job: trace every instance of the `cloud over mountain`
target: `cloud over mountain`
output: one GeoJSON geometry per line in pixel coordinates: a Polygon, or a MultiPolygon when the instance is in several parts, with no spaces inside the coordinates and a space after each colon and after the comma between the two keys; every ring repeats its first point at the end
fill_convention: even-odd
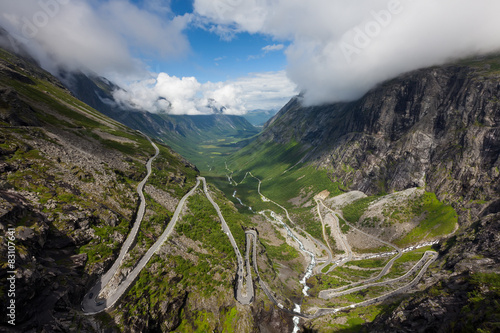
{"type": "Polygon", "coordinates": [[[457,58],[500,50],[500,21],[498,17],[500,2],[496,0],[417,0],[367,0],[353,1],[331,0],[278,0],[272,1],[250,0],[195,0],[194,7],[196,13],[212,23],[215,31],[226,31],[260,33],[267,34],[278,40],[290,40],[291,44],[286,51],[288,62],[287,74],[305,93],[305,101],[311,105],[358,98],[379,82],[394,77],[401,73],[426,66],[441,64],[457,58]]]}
{"type": "Polygon", "coordinates": [[[206,114],[214,112],[214,109],[221,110],[226,114],[240,115],[255,109],[274,109],[279,108],[287,102],[289,98],[295,94],[294,86],[287,77],[285,71],[275,72],[257,73],[234,80],[223,82],[209,82],[201,84],[193,77],[186,77],[180,78],[163,73],[158,74],[156,78],[134,82],[127,86],[126,90],[115,91],[114,97],[122,106],[137,108],[153,112],[167,112],[171,114],[206,114]]]}
{"type": "Polygon", "coordinates": [[[145,65],[138,59],[140,55],[170,57],[181,56],[189,50],[189,43],[183,32],[189,21],[190,15],[165,17],[165,7],[153,6],[162,16],[127,1],[110,0],[105,2],[66,0],[25,0],[21,1],[2,1],[0,5],[0,24],[25,45],[44,68],[53,71],[58,65],[70,69],[83,69],[93,71],[103,75],[132,75],[145,72],[145,65]]]}
{"type": "MultiPolygon", "coordinates": [[[[30,53],[46,69],[57,75],[60,69],[69,70],[79,70],[105,76],[125,88],[114,92],[115,97],[122,105],[155,112],[165,111],[175,114],[192,114],[209,113],[219,109],[229,114],[242,114],[254,109],[273,109],[281,107],[295,93],[295,86],[287,77],[284,71],[258,73],[225,82],[207,82],[202,84],[194,77],[178,77],[162,73],[150,73],[144,60],[157,58],[162,60],[185,56],[190,52],[189,40],[184,31],[191,25],[196,25],[196,14],[175,15],[170,8],[170,1],[156,1],[133,2],[129,0],[97,0],[89,1],[67,0],[25,0],[21,1],[1,1],[0,6],[0,25],[8,30],[30,53]]],[[[262,48],[264,52],[280,51],[285,47],[281,44],[273,44],[262,48]]]]}

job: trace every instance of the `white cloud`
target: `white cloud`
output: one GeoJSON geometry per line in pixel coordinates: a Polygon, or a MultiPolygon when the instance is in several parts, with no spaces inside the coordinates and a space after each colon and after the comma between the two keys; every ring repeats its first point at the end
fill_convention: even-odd
{"type": "Polygon", "coordinates": [[[212,23],[214,31],[225,31],[226,35],[243,31],[267,34],[278,40],[289,40],[292,44],[285,50],[288,60],[287,73],[305,94],[305,101],[310,104],[317,104],[358,98],[376,84],[404,72],[423,67],[446,63],[451,59],[500,50],[500,21],[497,16],[500,11],[500,0],[417,0],[363,0],[355,1],[333,0],[276,0],[272,1],[250,0],[195,0],[194,5],[196,13],[212,23]]]}
{"type": "MultiPolygon", "coordinates": [[[[103,75],[143,73],[145,66],[134,56],[140,54],[149,56],[154,55],[165,57],[179,56],[189,51],[189,44],[182,32],[191,19],[189,15],[174,17],[167,20],[148,10],[142,9],[128,1],[111,0],[102,2],[69,0],[25,0],[21,1],[0,1],[0,24],[16,37],[25,43],[32,53],[46,69],[54,71],[56,66],[64,66],[70,69],[87,69],[103,75]]],[[[165,9],[158,0],[151,5],[166,16],[165,9]]]]}
{"type": "Polygon", "coordinates": [[[273,45],[268,45],[262,48],[263,51],[267,53],[268,52],[278,51],[283,49],[284,47],[284,45],[282,44],[271,44],[273,45]]]}
{"type": "Polygon", "coordinates": [[[231,81],[213,83],[209,82],[202,84],[197,81],[194,77],[180,78],[163,73],[159,74],[156,79],[152,79],[136,82],[127,86],[125,90],[116,91],[114,97],[120,104],[153,112],[165,111],[171,114],[206,114],[214,112],[213,108],[221,110],[226,114],[235,114],[240,115],[255,109],[276,109],[281,107],[293,96],[297,93],[295,86],[287,77],[285,71],[257,73],[231,81]]]}
{"type": "Polygon", "coordinates": [[[241,87],[241,98],[244,102],[244,106],[247,111],[258,109],[268,110],[273,109],[279,109],[289,101],[289,99],[298,93],[296,86],[287,76],[285,71],[281,71],[277,72],[273,72],[255,73],[237,80],[226,83],[229,84],[241,87]]]}
{"type": "Polygon", "coordinates": [[[227,58],[226,56],[221,56],[216,58],[213,60],[216,62],[223,60],[227,58]]]}

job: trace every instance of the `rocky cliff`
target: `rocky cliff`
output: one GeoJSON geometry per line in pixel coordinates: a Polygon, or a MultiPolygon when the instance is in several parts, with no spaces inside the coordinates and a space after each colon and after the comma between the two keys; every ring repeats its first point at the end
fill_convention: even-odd
{"type": "Polygon", "coordinates": [[[359,100],[353,102],[303,108],[299,98],[294,98],[269,122],[261,139],[284,143],[295,140],[310,148],[305,159],[330,170],[333,179],[340,181],[347,187],[370,193],[398,191],[411,187],[423,186],[436,193],[441,200],[453,202],[462,209],[471,210],[471,214],[463,214],[464,219],[477,215],[487,207],[483,202],[494,203],[500,192],[499,172],[500,136],[500,71],[495,71],[486,60],[464,64],[425,69],[409,73],[376,87],[359,100]]]}
{"type": "Polygon", "coordinates": [[[369,194],[398,191],[413,187],[424,187],[427,191],[436,193],[439,199],[452,205],[459,212],[461,227],[456,235],[440,244],[440,263],[450,275],[435,273],[428,283],[433,286],[401,303],[396,309],[381,316],[366,330],[408,332],[448,332],[452,330],[465,332],[474,327],[483,327],[487,332],[498,325],[498,282],[500,254],[497,249],[499,242],[498,232],[500,205],[500,58],[493,56],[465,61],[447,66],[423,69],[408,73],[377,86],[357,101],[310,107],[303,106],[300,97],[294,98],[269,122],[259,140],[284,145],[294,141],[300,143],[306,152],[301,162],[307,162],[327,170],[332,181],[340,182],[346,189],[363,191],[369,194]]]}

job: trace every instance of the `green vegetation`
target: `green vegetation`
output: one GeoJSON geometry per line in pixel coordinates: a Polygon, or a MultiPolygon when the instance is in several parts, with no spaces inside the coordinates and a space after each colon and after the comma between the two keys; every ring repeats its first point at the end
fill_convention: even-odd
{"type": "MultiPolygon", "coordinates": [[[[262,143],[257,140],[252,143],[231,156],[227,162],[229,168],[235,172],[235,178],[242,178],[248,170],[263,181],[270,178],[274,178],[281,175],[288,170],[298,162],[306,152],[302,146],[294,141],[284,145],[271,142],[266,142],[262,143]]],[[[224,169],[224,162],[222,161],[221,165],[224,169]]]]}
{"type": "Polygon", "coordinates": [[[497,332],[500,328],[500,275],[495,272],[478,272],[474,273],[467,273],[453,278],[450,284],[443,281],[437,283],[420,294],[418,298],[423,299],[438,300],[443,297],[459,297],[454,299],[460,299],[461,308],[456,316],[451,316],[451,320],[446,321],[442,323],[454,332],[497,332]]]}
{"type": "Polygon", "coordinates": [[[234,268],[229,265],[223,268],[216,264],[227,257],[224,255],[206,255],[197,253],[198,260],[197,264],[180,256],[175,256],[174,258],[176,266],[175,266],[174,271],[183,277],[177,284],[175,288],[182,290],[196,290],[205,297],[209,297],[215,293],[218,286],[223,286],[226,288],[230,288],[231,284],[229,279],[220,280],[214,279],[214,275],[218,273],[223,273],[225,268],[227,269],[234,268]]]}
{"type": "Polygon", "coordinates": [[[368,197],[362,198],[355,201],[350,204],[343,207],[342,210],[343,215],[346,220],[351,223],[356,224],[364,213],[370,204],[381,196],[370,196],[368,197]]]}
{"type": "Polygon", "coordinates": [[[393,249],[395,248],[384,245],[382,246],[371,248],[367,248],[359,249],[361,248],[352,247],[353,252],[360,254],[367,253],[377,253],[390,252],[395,250],[393,249]]]}
{"type": "Polygon", "coordinates": [[[339,226],[341,230],[341,232],[345,234],[349,232],[350,231],[350,227],[343,218],[338,215],[337,216],[337,217],[339,221],[339,226]]]}
{"type": "Polygon", "coordinates": [[[478,58],[478,57],[471,58],[464,60],[459,61],[459,64],[464,65],[470,66],[474,68],[479,71],[479,73],[483,74],[492,75],[496,75],[500,73],[500,56],[496,55],[488,55],[490,56],[482,57],[478,58]]]}
{"type": "Polygon", "coordinates": [[[387,263],[388,259],[388,258],[382,259],[384,258],[375,258],[371,259],[368,259],[351,261],[347,264],[354,266],[356,266],[362,268],[378,268],[382,267],[387,263]]]}
{"type": "MultiPolygon", "coordinates": [[[[160,154],[154,161],[152,174],[148,180],[148,183],[159,188],[163,188],[173,192],[176,196],[180,197],[187,193],[190,188],[194,187],[198,173],[195,169],[190,168],[173,152],[168,148],[162,145],[158,144],[157,145],[160,150],[160,154]]],[[[151,144],[148,143],[151,148],[152,150],[151,144]]]]}
{"type": "Polygon", "coordinates": [[[202,333],[209,332],[213,331],[215,322],[217,321],[213,314],[214,313],[202,311],[196,311],[192,317],[188,320],[183,320],[178,328],[173,332],[186,333],[202,333]]]}
{"type": "Polygon", "coordinates": [[[348,282],[343,280],[335,276],[328,275],[324,274],[313,275],[309,280],[308,278],[307,284],[312,288],[309,290],[309,294],[314,297],[318,297],[317,296],[321,290],[335,288],[350,284],[348,282]]]}
{"type": "MultiPolygon", "coordinates": [[[[233,178],[238,181],[244,178],[246,173],[250,172],[256,177],[262,180],[261,190],[264,195],[288,208],[294,208],[288,200],[308,193],[318,193],[326,189],[330,191],[333,195],[341,193],[337,184],[332,182],[325,171],[301,164],[297,164],[305,152],[303,148],[297,143],[290,143],[286,145],[271,143],[261,144],[254,142],[230,157],[228,168],[234,171],[233,178]]],[[[214,171],[219,173],[208,175],[219,179],[218,183],[229,198],[232,187],[226,191],[228,187],[227,180],[225,176],[226,171],[223,162],[219,169],[214,171]]],[[[245,193],[238,185],[237,189],[243,202],[248,202],[245,197],[245,193]]],[[[256,192],[255,180],[250,181],[254,183],[252,191],[256,192]]],[[[259,199],[258,194],[251,193],[259,199]]],[[[248,176],[245,182],[249,181],[248,176]]]]}
{"type": "Polygon", "coordinates": [[[234,332],[236,328],[239,317],[238,311],[236,307],[232,307],[224,313],[225,319],[222,325],[222,332],[234,332]]]}
{"type": "MultiPolygon", "coordinates": [[[[406,235],[393,242],[400,246],[416,243],[425,239],[448,234],[453,232],[458,222],[458,216],[454,209],[449,205],[440,202],[434,193],[427,192],[422,195],[400,202],[392,203],[383,209],[382,213],[384,220],[377,216],[360,221],[361,216],[365,213],[371,203],[381,197],[379,196],[372,196],[359,199],[342,208],[343,215],[346,220],[354,224],[358,223],[363,227],[377,228],[384,227],[389,227],[396,223],[409,222],[413,220],[417,220],[421,222],[406,235]]],[[[344,233],[348,231],[348,226],[344,226],[343,220],[339,219],[341,228],[344,233]]]]}
{"type": "Polygon", "coordinates": [[[215,165],[220,162],[222,158],[226,158],[246,145],[249,139],[258,134],[259,130],[246,121],[244,118],[230,115],[220,115],[178,116],[174,115],[160,114],[159,116],[163,118],[177,129],[176,131],[165,131],[162,135],[161,139],[167,144],[180,154],[196,165],[203,171],[208,171],[215,165]]]}
{"type": "Polygon", "coordinates": [[[460,323],[463,328],[463,332],[470,332],[476,330],[479,332],[495,332],[500,330],[500,276],[496,273],[475,273],[469,278],[474,289],[467,294],[468,300],[467,304],[461,309],[460,318],[460,323]]]}
{"type": "Polygon", "coordinates": [[[209,189],[211,193],[213,199],[217,204],[241,252],[245,250],[246,238],[245,233],[243,227],[252,227],[253,225],[249,216],[240,213],[234,206],[230,201],[223,197],[223,193],[214,187],[209,184],[209,189]]]}
{"type": "MultiPolygon", "coordinates": [[[[385,302],[381,304],[376,304],[365,307],[356,308],[351,310],[337,313],[333,316],[324,316],[313,321],[312,326],[319,329],[318,331],[350,333],[361,333],[359,332],[368,333],[367,329],[363,327],[363,324],[371,322],[379,315],[382,313],[391,312],[400,302],[390,303],[385,302]],[[339,324],[339,322],[343,322],[343,324],[339,324]]],[[[334,306],[339,305],[330,303],[329,305],[334,306]]]]}
{"type": "Polygon", "coordinates": [[[115,232],[126,235],[128,233],[129,221],[122,220],[120,224],[116,227],[108,226],[104,224],[100,224],[94,227],[95,233],[99,237],[99,241],[97,242],[92,241],[92,242],[79,248],[79,253],[86,253],[88,257],[87,265],[92,265],[104,261],[110,257],[119,250],[120,246],[118,242],[113,241],[113,236],[115,232]]]}
{"type": "Polygon", "coordinates": [[[299,257],[299,254],[297,250],[285,242],[278,246],[273,246],[269,244],[262,239],[261,238],[261,242],[265,248],[268,256],[273,259],[281,261],[290,261],[294,259],[299,257]]]}
{"type": "Polygon", "coordinates": [[[214,255],[221,255],[226,256],[235,260],[236,256],[227,236],[222,230],[221,223],[218,218],[217,213],[212,205],[205,196],[200,194],[190,196],[187,206],[191,213],[184,216],[180,222],[176,224],[176,230],[180,235],[184,235],[193,240],[199,240],[207,247],[212,250],[214,255]]]}
{"type": "Polygon", "coordinates": [[[322,273],[326,274],[333,264],[331,263],[330,263],[321,270],[322,273]]]}
{"type": "Polygon", "coordinates": [[[339,266],[341,267],[337,267],[328,274],[332,276],[338,277],[347,281],[355,282],[357,281],[364,280],[378,273],[376,270],[365,270],[353,269],[346,266],[339,266]]]}
{"type": "MultiPolygon", "coordinates": [[[[309,206],[305,208],[292,208],[288,209],[292,212],[292,219],[295,224],[301,227],[308,233],[315,238],[319,240],[323,240],[323,235],[321,222],[316,219],[314,214],[311,210],[309,206]]],[[[303,237],[307,237],[303,232],[302,235],[303,237]]],[[[289,225],[291,224],[287,222],[289,225]]]]}
{"type": "Polygon", "coordinates": [[[334,249],[336,249],[336,242],[334,238],[332,235],[331,227],[329,225],[325,225],[325,232],[328,244],[335,253],[338,252],[334,249]]]}
{"type": "Polygon", "coordinates": [[[404,245],[418,242],[426,238],[439,236],[449,234],[453,232],[458,223],[458,216],[455,210],[449,205],[445,205],[439,201],[434,193],[426,193],[416,201],[412,207],[412,211],[415,216],[420,216],[424,217],[420,224],[404,237],[401,240],[394,242],[399,245],[404,245]]]}
{"type": "Polygon", "coordinates": [[[228,168],[235,171],[232,175],[233,179],[241,183],[236,186],[229,184],[226,176],[227,172],[223,163],[219,164],[207,178],[225,193],[226,197],[231,199],[243,214],[253,214],[248,208],[241,206],[237,200],[231,197],[236,189],[237,195],[245,205],[252,207],[254,212],[269,209],[284,215],[284,211],[271,202],[264,202],[258,193],[258,180],[246,173],[251,172],[254,176],[262,180],[261,192],[264,196],[286,208],[289,212],[294,223],[317,239],[322,239],[322,229],[321,224],[315,217],[310,207],[297,207],[289,200],[295,198],[311,198],[315,194],[327,189],[333,195],[340,194],[339,185],[331,181],[327,171],[314,168],[297,162],[301,159],[305,151],[299,144],[295,143],[284,145],[273,143],[266,143],[261,145],[254,141],[251,144],[230,157],[228,168]]]}
{"type": "Polygon", "coordinates": [[[409,252],[403,253],[401,257],[396,260],[388,273],[382,277],[382,280],[395,278],[403,275],[417,262],[421,259],[425,252],[433,249],[429,246],[423,247],[409,252]]]}

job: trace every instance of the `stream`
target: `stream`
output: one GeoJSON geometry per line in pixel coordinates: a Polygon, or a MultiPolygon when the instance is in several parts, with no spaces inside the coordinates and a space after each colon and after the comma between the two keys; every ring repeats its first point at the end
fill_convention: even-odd
{"type": "Polygon", "coordinates": [[[246,205],[242,203],[241,199],[240,198],[236,196],[237,192],[236,190],[235,190],[232,196],[234,198],[243,206],[246,207],[248,207],[250,211],[254,212],[252,208],[252,207],[246,205]]]}
{"type": "MultiPolygon", "coordinates": [[[[308,293],[309,288],[306,283],[308,278],[312,276],[313,270],[316,264],[316,259],[313,253],[307,250],[304,245],[293,233],[289,226],[285,223],[282,220],[274,211],[271,211],[271,217],[276,220],[280,222],[282,226],[284,226],[287,231],[287,234],[298,243],[301,251],[307,254],[311,257],[311,261],[306,270],[304,277],[299,281],[303,286],[302,292],[305,296],[309,296],[308,293]]],[[[292,320],[293,320],[294,326],[292,333],[298,333],[300,330],[299,324],[300,320],[299,316],[294,316],[292,320]]],[[[298,304],[294,303],[295,307],[294,306],[294,311],[300,313],[302,307],[298,304]]]]}
{"type": "MultiPolygon", "coordinates": [[[[289,237],[296,241],[299,245],[299,249],[304,253],[310,256],[311,261],[306,270],[304,277],[299,281],[303,286],[302,292],[304,296],[309,296],[308,291],[310,289],[307,285],[307,279],[312,276],[314,267],[316,266],[316,259],[314,254],[306,249],[304,245],[287,224],[283,222],[282,218],[273,211],[271,211],[271,216],[274,220],[279,222],[286,230],[289,237]]],[[[293,320],[294,326],[292,333],[298,333],[300,330],[299,324],[300,320],[299,316],[294,316],[292,320],[293,320]]],[[[232,196],[243,206],[247,207],[253,212],[253,208],[243,204],[242,200],[236,196],[237,192],[235,189],[232,196]]],[[[298,304],[294,303],[294,312],[300,313],[302,307],[298,304]]],[[[230,176],[228,176],[228,181],[230,185],[233,185],[233,182],[230,176]]],[[[264,201],[269,201],[269,199],[265,198],[261,193],[261,199],[264,201]]],[[[264,212],[258,212],[261,214],[265,216],[264,212]]],[[[259,194],[260,192],[260,180],[259,182],[259,194]]],[[[248,173],[244,176],[246,177],[248,173]]]]}
{"type": "Polygon", "coordinates": [[[278,216],[275,212],[271,211],[271,217],[277,221],[279,221],[282,226],[284,226],[287,231],[287,234],[298,243],[301,251],[309,255],[311,259],[311,261],[307,268],[304,277],[299,281],[303,286],[303,291],[304,296],[309,296],[307,292],[309,289],[306,282],[308,278],[312,276],[313,270],[316,264],[316,259],[313,253],[307,250],[304,245],[294,234],[288,225],[282,221],[281,217],[278,216]]]}

